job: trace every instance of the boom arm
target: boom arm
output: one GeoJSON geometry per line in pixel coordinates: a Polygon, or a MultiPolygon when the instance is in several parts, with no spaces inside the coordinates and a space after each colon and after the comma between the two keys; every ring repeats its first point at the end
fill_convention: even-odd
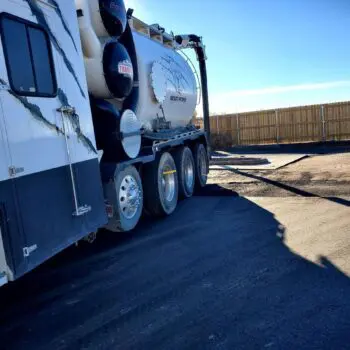
{"type": "Polygon", "coordinates": [[[203,110],[204,128],[206,132],[208,140],[209,148],[210,146],[210,132],[209,109],[208,84],[207,78],[206,59],[207,59],[205,50],[205,46],[203,45],[202,38],[196,35],[191,34],[189,35],[176,35],[175,39],[182,49],[188,48],[192,48],[195,50],[199,64],[201,80],[202,92],[203,110]]]}

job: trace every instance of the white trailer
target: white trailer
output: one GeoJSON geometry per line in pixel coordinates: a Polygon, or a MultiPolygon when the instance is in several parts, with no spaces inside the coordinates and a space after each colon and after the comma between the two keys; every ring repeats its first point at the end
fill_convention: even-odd
{"type": "Polygon", "coordinates": [[[132,16],[132,10],[126,11],[123,0],[1,0],[0,5],[0,222],[0,285],[19,277],[70,245],[104,227],[114,232],[131,230],[136,226],[144,210],[154,215],[169,215],[175,210],[179,197],[187,198],[192,196],[194,189],[205,185],[208,169],[208,140],[209,134],[207,89],[204,46],[198,36],[176,36],[168,34],[158,25],[148,25],[132,16]],[[188,62],[177,52],[185,48],[195,48],[200,65],[202,93],[206,131],[196,129],[190,122],[196,105],[198,85],[188,62]]]}

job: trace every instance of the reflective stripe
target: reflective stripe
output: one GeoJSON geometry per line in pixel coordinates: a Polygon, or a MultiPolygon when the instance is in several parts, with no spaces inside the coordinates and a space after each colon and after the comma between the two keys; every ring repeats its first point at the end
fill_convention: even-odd
{"type": "Polygon", "coordinates": [[[169,171],[163,172],[163,175],[169,175],[173,174],[177,172],[176,170],[171,170],[169,171]]]}

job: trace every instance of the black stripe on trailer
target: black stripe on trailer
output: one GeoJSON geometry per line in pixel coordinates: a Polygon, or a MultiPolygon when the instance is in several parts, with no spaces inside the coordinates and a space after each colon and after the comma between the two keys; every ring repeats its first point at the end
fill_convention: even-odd
{"type": "Polygon", "coordinates": [[[73,36],[69,28],[68,24],[65,19],[57,1],[53,0],[48,0],[49,3],[53,6],[56,13],[60,19],[63,27],[66,32],[70,38],[75,48],[76,52],[78,52],[78,49],[73,37],[73,36]]]}
{"type": "Polygon", "coordinates": [[[42,263],[51,257],[90,233],[95,232],[107,223],[107,218],[99,169],[98,158],[83,162],[73,164],[78,197],[80,203],[89,205],[93,209],[88,213],[80,217],[73,216],[74,206],[69,166],[65,166],[0,182],[0,206],[2,217],[2,234],[7,262],[16,279],[42,263]],[[26,252],[28,256],[24,256],[26,252]]]}
{"type": "Polygon", "coordinates": [[[35,1],[31,0],[25,0],[28,4],[33,14],[36,18],[39,24],[44,28],[45,28],[51,39],[53,44],[58,52],[62,58],[67,69],[70,73],[74,79],[79,89],[82,96],[86,99],[86,95],[82,86],[79,81],[78,77],[74,69],[72,64],[68,58],[64,50],[60,45],[58,40],[54,34],[47,21],[44,13],[40,7],[35,1]]]}

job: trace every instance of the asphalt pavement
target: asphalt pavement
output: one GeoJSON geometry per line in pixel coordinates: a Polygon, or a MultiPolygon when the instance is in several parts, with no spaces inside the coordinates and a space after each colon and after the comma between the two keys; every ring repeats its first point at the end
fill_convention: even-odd
{"type": "MultiPolygon", "coordinates": [[[[350,349],[350,232],[349,197],[340,193],[335,182],[328,182],[327,196],[320,193],[308,196],[310,184],[278,175],[249,172],[242,174],[233,173],[225,177],[226,186],[212,178],[211,183],[200,195],[180,203],[176,212],[164,220],[144,220],[138,229],[127,235],[101,233],[94,245],[84,244],[70,248],[19,280],[0,289],[0,338],[4,349],[240,349],[350,349]],[[268,187],[268,191],[262,191],[254,192],[253,181],[268,187]],[[244,193],[240,178],[250,189],[244,193]],[[271,196],[272,187],[278,189],[271,196]]],[[[302,174],[302,162],[294,170],[302,174]]],[[[335,168],[329,161],[329,169],[335,168]]]]}

